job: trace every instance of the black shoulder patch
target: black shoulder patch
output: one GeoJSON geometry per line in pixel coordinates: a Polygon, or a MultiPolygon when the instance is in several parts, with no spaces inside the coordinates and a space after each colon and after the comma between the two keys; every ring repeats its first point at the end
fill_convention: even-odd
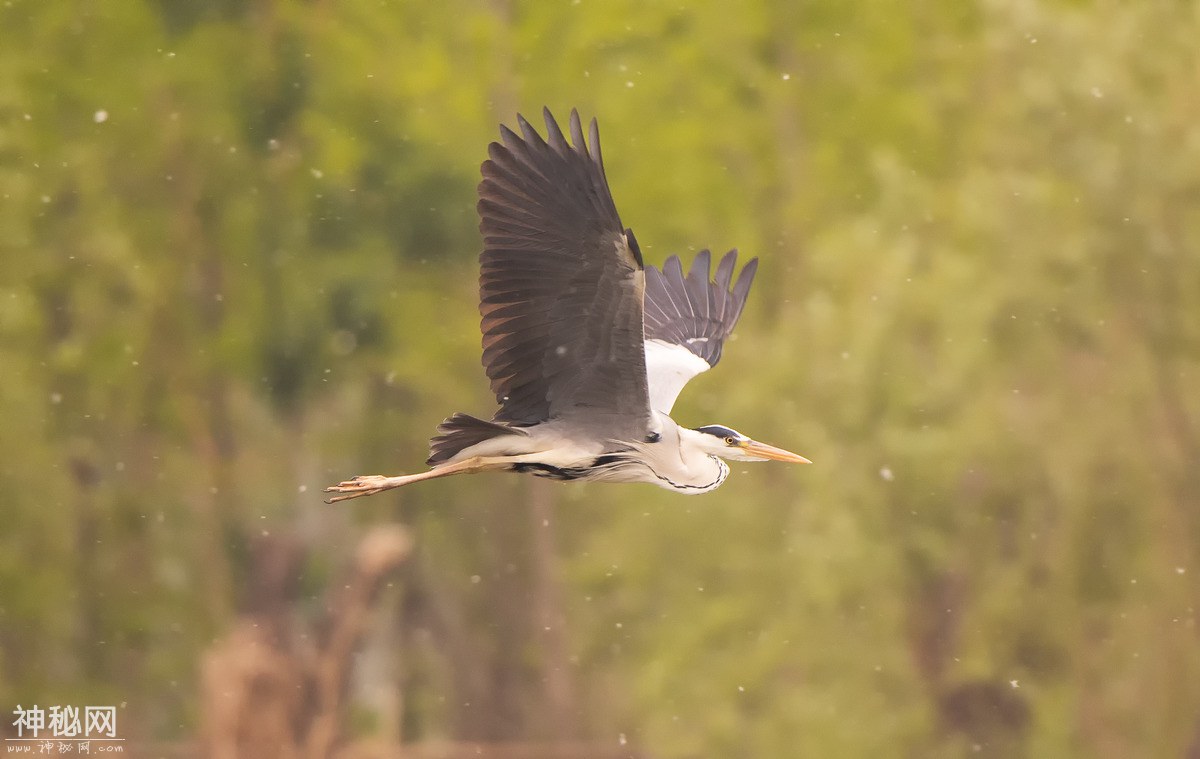
{"type": "Polygon", "coordinates": [[[644,268],[644,260],[638,244],[631,228],[626,228],[624,232],[630,250],[640,268],[644,268]]]}

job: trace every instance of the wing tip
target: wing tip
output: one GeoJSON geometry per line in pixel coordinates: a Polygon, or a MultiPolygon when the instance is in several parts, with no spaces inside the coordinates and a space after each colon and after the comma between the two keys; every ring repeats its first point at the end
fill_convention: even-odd
{"type": "Polygon", "coordinates": [[[600,143],[598,120],[595,116],[590,120],[588,134],[584,135],[582,118],[577,107],[572,107],[567,123],[570,142],[566,140],[564,133],[549,106],[543,106],[541,112],[547,131],[545,140],[520,111],[516,115],[518,133],[503,123],[499,124],[500,141],[489,144],[489,153],[493,146],[506,147],[511,151],[548,145],[558,151],[568,151],[572,150],[589,159],[597,166],[603,176],[603,161],[600,143]]]}
{"type": "MultiPolygon", "coordinates": [[[[756,256],[751,258],[743,264],[736,283],[733,288],[734,294],[737,295],[744,301],[747,296],[751,285],[755,277],[760,259],[756,256]]],[[[726,255],[736,255],[736,249],[726,255]]]]}
{"type": "Polygon", "coordinates": [[[536,143],[545,144],[541,136],[537,131],[522,114],[517,113],[517,121],[523,137],[523,141],[527,144],[532,143],[536,143]]]}
{"type": "Polygon", "coordinates": [[[564,154],[570,151],[571,149],[557,121],[548,107],[544,105],[543,110],[543,118],[547,132],[547,142],[557,153],[564,154]]]}
{"type": "Polygon", "coordinates": [[[592,157],[595,163],[602,173],[604,171],[601,151],[598,119],[594,117],[590,120],[589,127],[589,134],[588,134],[591,150],[592,157]]]}

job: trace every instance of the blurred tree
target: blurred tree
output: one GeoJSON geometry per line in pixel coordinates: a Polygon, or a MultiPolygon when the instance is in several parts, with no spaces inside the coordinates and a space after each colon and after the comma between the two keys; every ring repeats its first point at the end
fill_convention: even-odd
{"type": "Polygon", "coordinates": [[[198,655],[231,624],[260,533],[293,528],[312,551],[296,582],[315,619],[322,588],[369,522],[407,522],[418,546],[364,655],[391,665],[359,674],[359,725],[405,739],[590,737],[645,746],[656,756],[916,755],[1089,756],[1174,755],[1200,744],[1200,667],[1195,624],[1200,566],[1200,395],[1200,126],[1198,7],[1174,2],[785,3],[757,0],[738,6],[452,0],[446,3],[134,0],[119,4],[9,2],[0,9],[0,449],[0,701],[127,702],[129,736],[181,737],[195,732],[198,655]],[[500,478],[430,485],[360,509],[325,508],[315,491],[346,472],[416,465],[430,431],[449,409],[491,409],[478,359],[473,185],[496,122],[542,106],[600,116],[608,171],[620,209],[652,261],[705,246],[762,256],[763,274],[725,364],[682,397],[678,416],[697,425],[720,420],[811,454],[817,465],[800,472],[754,469],[701,500],[645,489],[559,488],[500,478]]]}

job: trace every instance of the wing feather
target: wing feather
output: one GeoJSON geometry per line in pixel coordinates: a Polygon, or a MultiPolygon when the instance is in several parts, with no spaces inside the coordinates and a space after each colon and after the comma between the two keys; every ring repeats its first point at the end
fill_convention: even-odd
{"type": "Polygon", "coordinates": [[[733,331],[742,313],[757,267],[757,259],[752,259],[744,265],[734,284],[733,275],[737,261],[737,250],[728,252],[719,262],[714,276],[710,279],[711,253],[704,249],[696,257],[686,276],[678,256],[671,256],[665,261],[661,271],[651,267],[646,269],[645,331],[649,394],[652,408],[663,413],[669,413],[678,395],[689,380],[719,362],[724,342],[733,331]]]}
{"type": "Polygon", "coordinates": [[[500,407],[495,420],[522,427],[554,419],[570,420],[573,429],[593,438],[639,440],[648,432],[650,415],[646,375],[643,323],[644,276],[641,256],[631,232],[622,226],[604,174],[595,119],[589,127],[590,146],[577,112],[572,111],[568,124],[570,143],[549,111],[545,109],[546,138],[518,115],[516,132],[502,125],[500,141],[489,145],[488,160],[483,163],[478,206],[484,243],[481,264],[480,304],[484,364],[500,407]]]}

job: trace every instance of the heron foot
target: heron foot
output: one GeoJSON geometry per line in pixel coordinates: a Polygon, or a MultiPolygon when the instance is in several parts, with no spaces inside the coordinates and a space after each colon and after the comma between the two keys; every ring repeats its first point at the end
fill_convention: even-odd
{"type": "Polygon", "coordinates": [[[326,503],[334,503],[359,497],[372,495],[397,486],[402,483],[397,483],[398,478],[379,475],[362,475],[341,482],[336,485],[325,488],[323,492],[340,494],[327,499],[326,503]]]}

